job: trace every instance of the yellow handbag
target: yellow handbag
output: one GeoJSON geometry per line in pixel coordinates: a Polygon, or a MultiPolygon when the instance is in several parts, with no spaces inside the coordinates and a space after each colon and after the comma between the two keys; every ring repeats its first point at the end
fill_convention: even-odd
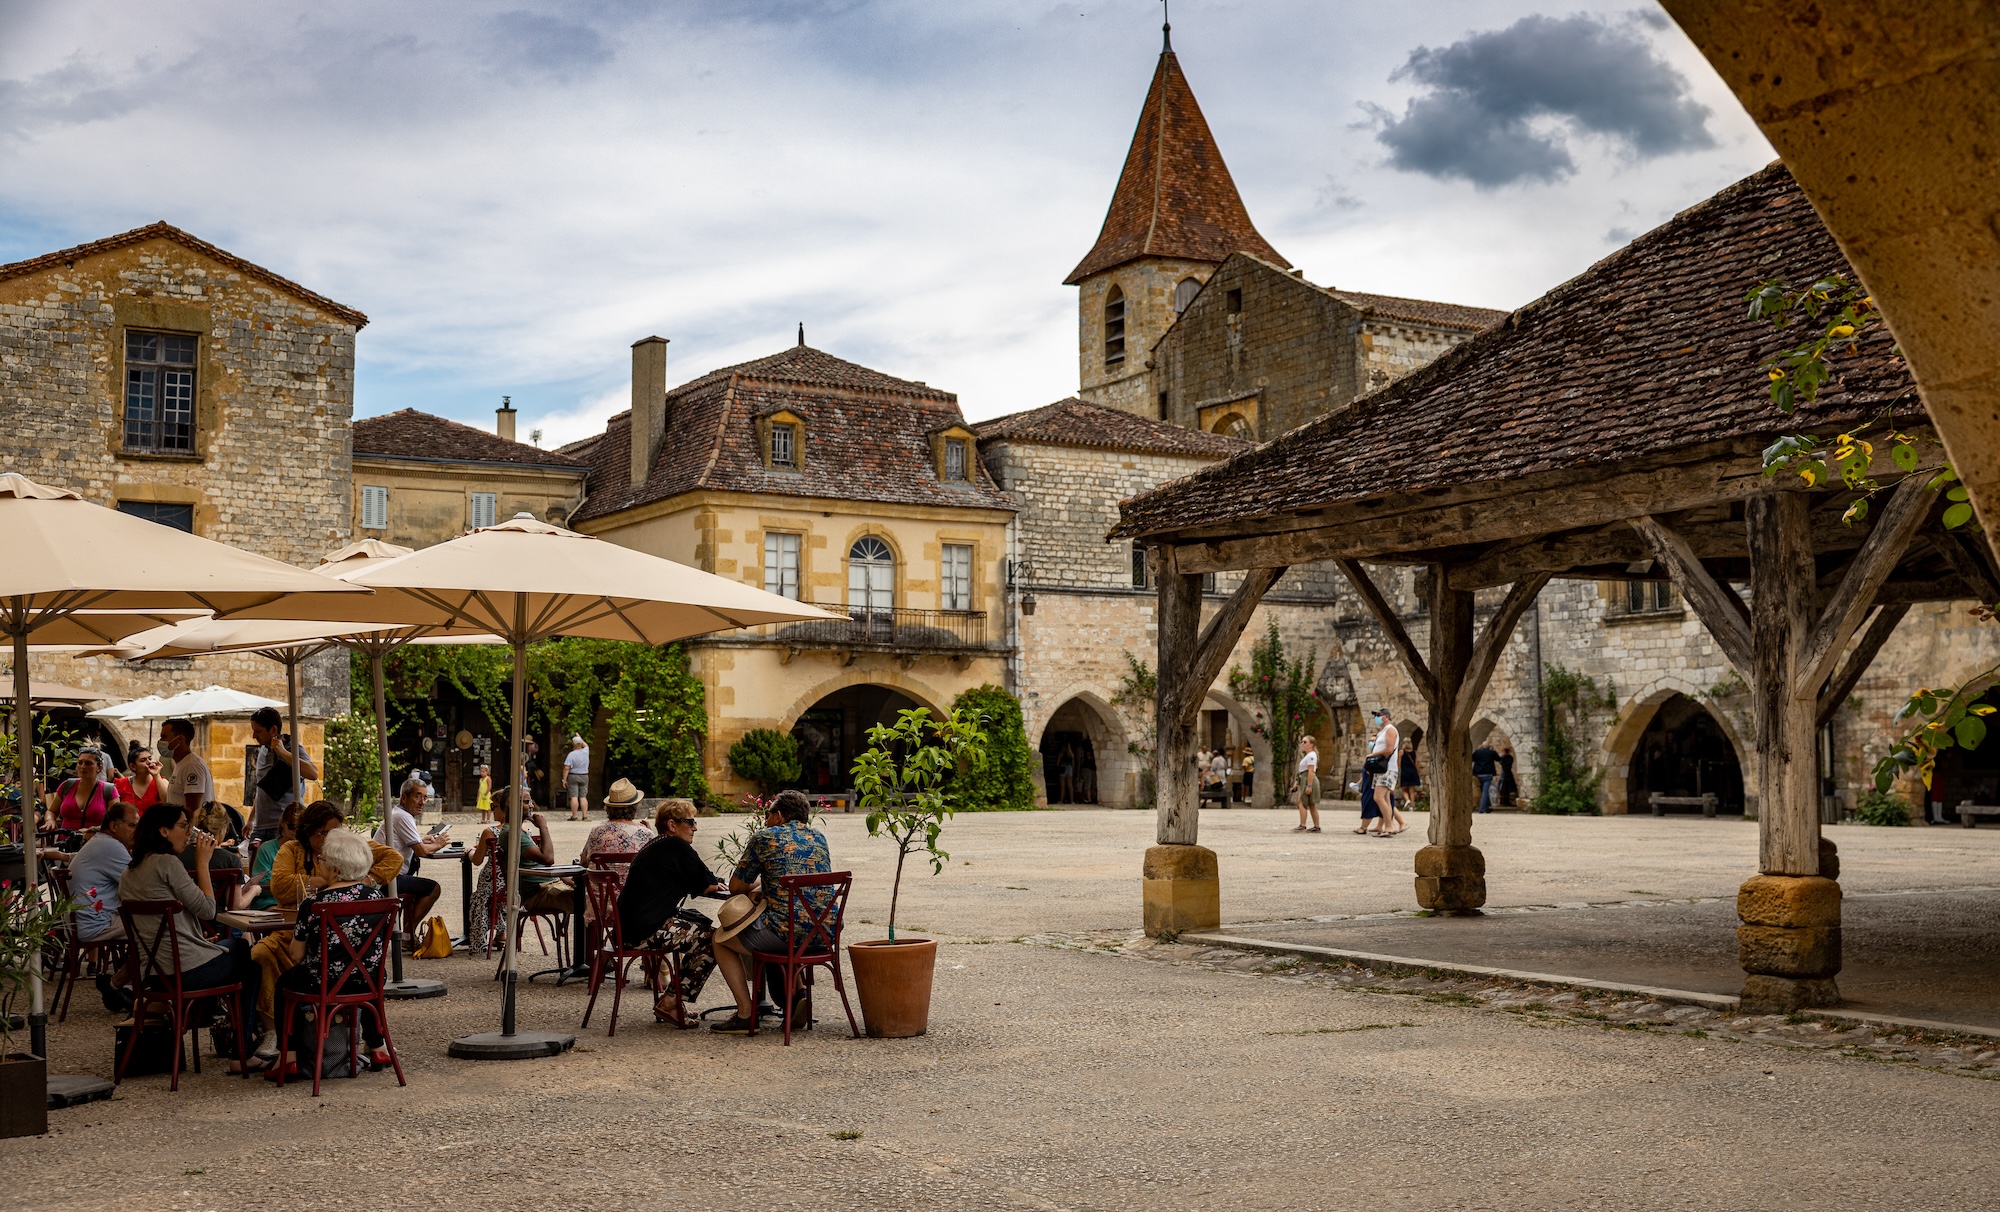
{"type": "Polygon", "coordinates": [[[422,927],[418,944],[413,954],[417,958],[448,958],[453,952],[453,945],[450,933],[442,916],[432,916],[422,927]]]}

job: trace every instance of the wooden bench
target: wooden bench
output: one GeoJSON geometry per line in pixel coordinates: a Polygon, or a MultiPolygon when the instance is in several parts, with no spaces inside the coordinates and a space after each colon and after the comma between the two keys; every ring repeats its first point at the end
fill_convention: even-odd
{"type": "Polygon", "coordinates": [[[1665,807],[1700,807],[1705,817],[1716,818],[1718,809],[1718,797],[1712,793],[1706,793],[1697,797],[1680,797],[1666,796],[1656,792],[1650,794],[1651,813],[1656,817],[1663,816],[1665,807]]]}
{"type": "Polygon", "coordinates": [[[1203,785],[1198,792],[1198,808],[1203,804],[1210,801],[1216,802],[1219,807],[1226,808],[1230,807],[1231,797],[1228,783],[1203,785]]]}
{"type": "Polygon", "coordinates": [[[1962,826],[1966,828],[1975,828],[1977,815],[2000,816],[2000,805],[1979,805],[1970,800],[1965,800],[1958,805],[1956,811],[1962,826]]]}

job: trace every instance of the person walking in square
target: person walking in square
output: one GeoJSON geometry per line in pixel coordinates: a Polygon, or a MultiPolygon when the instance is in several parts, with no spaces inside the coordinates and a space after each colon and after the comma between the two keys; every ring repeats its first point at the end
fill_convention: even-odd
{"type": "Polygon", "coordinates": [[[581,821],[587,818],[590,757],[589,748],[581,735],[573,735],[571,740],[572,748],[563,763],[565,767],[569,817],[569,821],[581,821]]]}
{"type": "Polygon", "coordinates": [[[1490,813],[1496,796],[1496,783],[1499,772],[1499,754],[1488,744],[1483,742],[1471,754],[1471,769],[1480,786],[1480,793],[1476,813],[1490,813]]]}
{"type": "Polygon", "coordinates": [[[1315,739],[1308,734],[1302,738],[1296,778],[1296,797],[1299,814],[1299,822],[1294,831],[1321,832],[1318,810],[1318,758],[1315,739]]]}
{"type": "Polygon", "coordinates": [[[1394,797],[1400,778],[1398,755],[1400,744],[1399,730],[1391,723],[1387,710],[1379,708],[1370,713],[1379,730],[1367,759],[1373,775],[1373,792],[1377,808],[1383,818],[1383,829],[1376,835],[1385,837],[1400,833],[1404,827],[1395,808],[1394,797]]]}

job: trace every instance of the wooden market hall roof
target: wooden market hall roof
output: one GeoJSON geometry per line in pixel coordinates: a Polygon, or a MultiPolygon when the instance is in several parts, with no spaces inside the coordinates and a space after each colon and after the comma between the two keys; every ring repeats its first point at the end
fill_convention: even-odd
{"type": "MultiPolygon", "coordinates": [[[[1885,331],[1836,363],[1837,378],[1813,405],[1787,417],[1770,402],[1762,360],[1804,339],[1803,325],[1782,332],[1747,316],[1745,293],[1767,279],[1802,284],[1849,266],[1785,167],[1775,163],[1686,211],[1423,368],[1353,404],[1230,460],[1124,502],[1113,535],[1167,547],[1181,572],[1272,566],[1332,558],[1453,565],[1453,582],[1470,588],[1507,582],[1528,569],[1611,577],[1649,553],[1627,519],[1694,510],[1687,521],[1721,523],[1711,553],[1721,559],[1742,548],[1741,501],[1775,486],[1762,475],[1759,452],[1780,434],[1848,428],[1890,410],[1906,428],[1925,424],[1913,381],[1885,331]]],[[[1858,547],[1867,527],[1840,527],[1835,509],[1815,524],[1828,549],[1858,547]]]]}

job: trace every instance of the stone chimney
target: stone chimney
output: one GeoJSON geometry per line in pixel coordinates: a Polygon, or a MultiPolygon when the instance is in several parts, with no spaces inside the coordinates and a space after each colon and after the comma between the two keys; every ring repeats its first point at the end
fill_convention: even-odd
{"type": "Polygon", "coordinates": [[[630,483],[636,487],[648,478],[663,438],[665,403],[667,339],[651,335],[632,345],[630,436],[630,483]]]}
{"type": "Polygon", "coordinates": [[[503,403],[496,411],[496,435],[505,441],[516,441],[516,423],[517,411],[511,405],[511,396],[503,396],[503,403]]]}

